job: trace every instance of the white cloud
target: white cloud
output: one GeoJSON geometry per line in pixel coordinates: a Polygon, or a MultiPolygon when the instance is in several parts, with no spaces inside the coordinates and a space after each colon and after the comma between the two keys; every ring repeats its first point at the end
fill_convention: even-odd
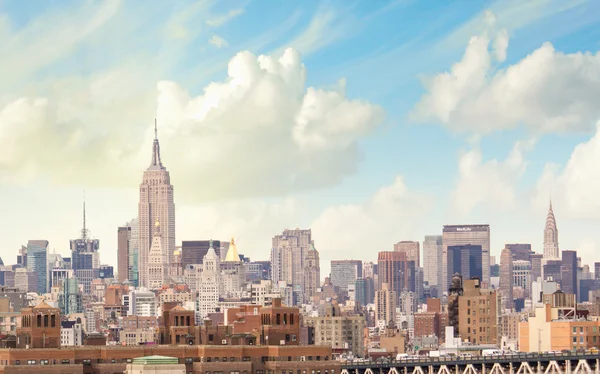
{"type": "Polygon", "coordinates": [[[233,19],[243,14],[244,13],[244,9],[240,8],[241,9],[234,9],[223,15],[218,16],[207,20],[206,24],[211,27],[219,27],[223,25],[233,19]]]}
{"type": "Polygon", "coordinates": [[[453,129],[484,134],[494,130],[511,129],[523,124],[535,132],[572,131],[587,131],[591,129],[594,121],[600,116],[600,108],[595,100],[600,94],[600,53],[594,54],[584,53],[564,54],[555,50],[550,43],[546,43],[515,64],[496,71],[492,56],[501,61],[505,57],[509,39],[505,31],[495,33],[492,51],[490,47],[490,37],[483,35],[472,38],[461,61],[455,64],[450,71],[436,76],[426,83],[427,92],[416,106],[412,118],[422,122],[439,122],[453,129]]]}
{"type": "Polygon", "coordinates": [[[420,240],[423,234],[422,226],[427,214],[433,208],[433,202],[431,198],[408,189],[404,182],[402,177],[396,177],[393,183],[380,189],[364,203],[337,206],[328,208],[315,220],[311,226],[317,247],[321,252],[321,259],[322,265],[332,259],[345,259],[355,258],[376,260],[376,252],[383,250],[392,250],[393,244],[401,240],[420,240]]]}
{"type": "Polygon", "coordinates": [[[452,194],[452,208],[459,216],[466,217],[477,205],[484,205],[500,210],[511,210],[517,207],[517,195],[515,189],[516,185],[526,170],[527,163],[523,156],[523,152],[532,146],[534,142],[517,142],[504,162],[494,159],[484,162],[481,151],[478,147],[464,153],[460,156],[458,165],[459,175],[456,187],[452,194]]]}
{"type": "Polygon", "coordinates": [[[298,35],[270,54],[275,55],[281,54],[286,48],[291,47],[297,50],[304,55],[310,54],[322,49],[336,42],[341,39],[349,37],[356,30],[358,22],[349,11],[351,7],[349,8],[335,8],[327,6],[320,6],[312,17],[307,27],[298,35]]]}
{"type": "Polygon", "coordinates": [[[221,37],[217,35],[213,35],[209,41],[210,44],[220,49],[221,48],[227,47],[228,45],[227,41],[221,37]]]}
{"type": "MultiPolygon", "coordinates": [[[[241,52],[230,61],[227,79],[209,84],[200,96],[192,97],[177,83],[165,81],[158,82],[158,116],[163,162],[171,170],[173,182],[182,189],[177,189],[178,196],[204,200],[214,198],[281,195],[289,192],[335,184],[354,171],[361,155],[356,141],[374,130],[384,119],[383,109],[371,104],[346,98],[343,92],[322,90],[305,86],[306,70],[297,52],[289,49],[278,59],[241,52]]],[[[49,97],[15,99],[0,107],[0,143],[6,147],[0,159],[0,165],[5,180],[17,177],[18,172],[28,171],[27,175],[50,176],[56,183],[73,184],[89,183],[87,178],[93,178],[98,185],[136,185],[150,158],[154,91],[152,85],[158,71],[140,69],[133,63],[117,70],[95,75],[91,80],[71,79],[52,81],[43,89],[49,97]],[[95,178],[100,172],[104,178],[95,178]]]]}
{"type": "Polygon", "coordinates": [[[554,164],[547,164],[537,184],[533,204],[538,210],[546,206],[550,193],[554,203],[563,209],[566,217],[577,219],[600,219],[600,179],[598,175],[598,165],[600,165],[600,122],[598,122],[595,135],[589,140],[578,145],[574,149],[568,161],[564,167],[554,164]]]}

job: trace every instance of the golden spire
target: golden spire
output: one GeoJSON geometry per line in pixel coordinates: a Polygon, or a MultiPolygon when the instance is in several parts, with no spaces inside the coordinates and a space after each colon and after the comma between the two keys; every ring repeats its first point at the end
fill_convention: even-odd
{"type": "Polygon", "coordinates": [[[229,245],[229,249],[226,256],[225,261],[226,262],[240,262],[240,259],[237,250],[235,242],[233,236],[232,238],[229,245]]]}

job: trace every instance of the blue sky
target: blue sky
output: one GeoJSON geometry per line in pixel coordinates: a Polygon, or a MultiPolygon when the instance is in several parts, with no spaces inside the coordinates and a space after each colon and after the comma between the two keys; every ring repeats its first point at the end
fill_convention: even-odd
{"type": "Polygon", "coordinates": [[[7,264],[15,261],[16,249],[29,239],[47,238],[58,252],[68,255],[68,241],[80,232],[82,190],[86,190],[91,233],[101,240],[102,261],[115,264],[116,228],[137,215],[137,189],[150,155],[154,112],[158,112],[163,161],[169,169],[176,193],[178,240],[239,237],[240,252],[256,259],[267,259],[271,237],[287,227],[311,227],[323,262],[336,258],[375,259],[375,254],[401,240],[422,240],[423,235],[440,233],[443,223],[491,223],[493,255],[507,242],[529,242],[540,251],[548,198],[552,192],[563,249],[578,249],[587,262],[597,261],[600,198],[594,195],[600,182],[595,175],[600,154],[595,125],[600,116],[596,98],[600,90],[600,4],[593,1],[422,2],[418,1],[192,1],[166,2],[110,1],[39,1],[34,8],[21,1],[0,0],[0,50],[5,57],[0,63],[0,142],[6,147],[0,159],[0,222],[8,234],[0,236],[0,255],[7,264]]]}

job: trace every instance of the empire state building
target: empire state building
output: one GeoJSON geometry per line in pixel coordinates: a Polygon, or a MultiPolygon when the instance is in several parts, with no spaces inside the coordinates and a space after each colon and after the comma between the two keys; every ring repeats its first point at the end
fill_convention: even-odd
{"type": "Polygon", "coordinates": [[[139,229],[138,239],[139,245],[139,285],[144,288],[149,286],[148,266],[149,254],[152,242],[152,235],[155,222],[160,222],[162,238],[162,247],[166,252],[166,256],[169,266],[173,261],[173,256],[175,249],[175,214],[174,195],[169,173],[161,162],[159,141],[157,134],[157,126],[155,120],[155,137],[153,143],[152,158],[151,163],[144,173],[142,182],[140,186],[140,197],[138,209],[139,229]]]}

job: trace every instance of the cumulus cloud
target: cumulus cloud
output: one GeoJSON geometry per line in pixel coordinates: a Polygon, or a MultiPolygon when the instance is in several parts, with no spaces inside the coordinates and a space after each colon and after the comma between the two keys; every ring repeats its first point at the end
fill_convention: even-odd
{"type": "Polygon", "coordinates": [[[223,48],[228,46],[228,44],[226,40],[221,37],[217,35],[213,35],[209,41],[210,44],[218,48],[223,48]]]}
{"type": "Polygon", "coordinates": [[[516,185],[526,170],[527,163],[523,156],[524,151],[528,150],[533,144],[532,142],[520,142],[516,143],[507,158],[501,162],[495,159],[484,162],[481,150],[477,147],[462,154],[459,158],[458,170],[459,174],[456,187],[452,194],[452,202],[453,210],[462,217],[467,216],[477,205],[485,205],[501,210],[510,210],[516,208],[517,195],[515,189],[516,185]]]}
{"type": "Polygon", "coordinates": [[[392,250],[393,244],[401,240],[419,240],[423,234],[420,230],[427,214],[433,208],[433,202],[430,197],[408,189],[401,176],[395,178],[394,182],[390,185],[383,187],[367,200],[361,203],[336,206],[326,209],[311,225],[316,242],[321,251],[321,263],[332,259],[353,258],[369,259],[365,255],[365,250],[375,253],[382,250],[392,250]]]}
{"type": "Polygon", "coordinates": [[[600,114],[596,99],[600,93],[600,54],[582,53],[565,54],[555,50],[551,43],[546,43],[513,65],[499,69],[497,64],[505,59],[508,46],[508,33],[504,30],[472,37],[461,61],[453,65],[450,71],[433,77],[425,82],[426,93],[415,107],[412,114],[413,119],[422,122],[441,123],[455,130],[476,132],[483,134],[496,130],[510,129],[523,125],[537,133],[563,131],[589,131],[600,114]]]}
{"type": "Polygon", "coordinates": [[[539,210],[546,206],[550,193],[554,203],[564,209],[565,215],[575,219],[600,219],[600,200],[597,195],[600,190],[600,178],[598,178],[598,165],[600,165],[600,121],[596,126],[596,132],[591,139],[576,146],[564,168],[556,164],[547,164],[536,186],[533,204],[539,210]]]}
{"type": "MultiPolygon", "coordinates": [[[[192,96],[178,83],[167,81],[158,82],[157,110],[163,162],[170,170],[179,195],[199,199],[278,195],[300,190],[334,184],[353,172],[361,156],[356,141],[371,132],[383,121],[383,108],[361,101],[348,99],[342,90],[331,91],[305,86],[306,69],[296,51],[288,49],[279,59],[242,52],[231,59],[226,80],[209,84],[200,96],[192,96]]],[[[79,183],[100,173],[104,176],[93,181],[100,185],[136,185],[150,159],[152,131],[153,95],[151,84],[153,75],[142,69],[136,72],[134,63],[119,70],[97,75],[90,81],[72,79],[50,84],[48,97],[15,99],[0,107],[0,143],[8,145],[2,156],[0,166],[5,178],[14,177],[17,170],[33,170],[51,177],[58,183],[79,183]]]]}

